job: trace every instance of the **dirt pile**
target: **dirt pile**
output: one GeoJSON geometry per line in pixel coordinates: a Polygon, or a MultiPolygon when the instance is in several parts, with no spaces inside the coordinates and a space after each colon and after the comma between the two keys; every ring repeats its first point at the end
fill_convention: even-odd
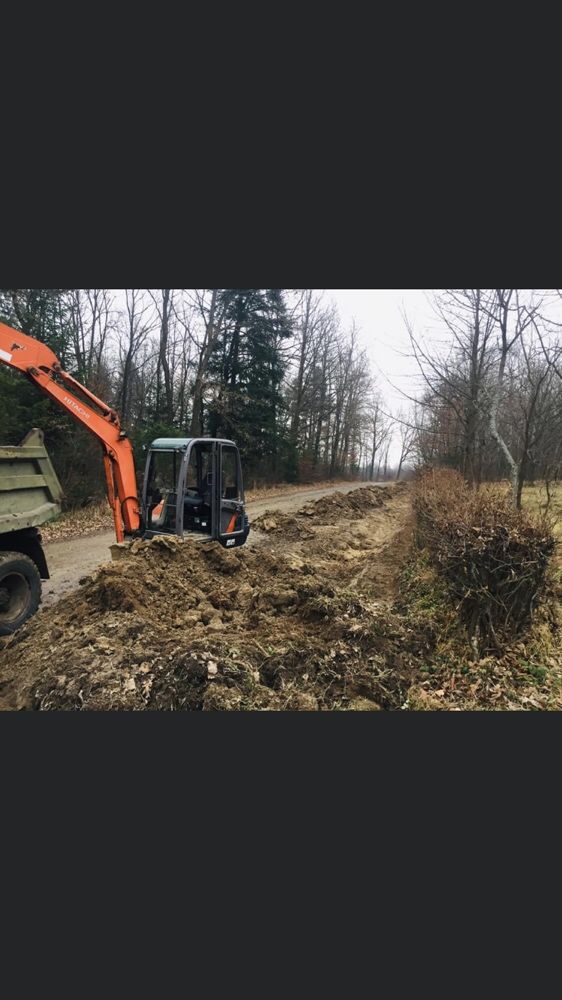
{"type": "Polygon", "coordinates": [[[333,525],[339,522],[361,520],[371,511],[381,507],[405,488],[405,484],[398,484],[385,487],[369,486],[347,493],[337,492],[308,503],[294,514],[283,514],[277,511],[266,511],[263,515],[252,522],[252,529],[269,534],[282,534],[289,539],[312,537],[314,527],[333,525]]]}
{"type": "Polygon", "coordinates": [[[288,546],[284,537],[232,552],[220,547],[166,538],[134,543],[123,559],[101,568],[80,590],[43,613],[12,638],[0,661],[0,707],[23,709],[313,710],[338,708],[360,710],[399,707],[406,696],[411,665],[405,650],[403,625],[388,609],[398,565],[407,549],[409,498],[401,492],[388,499],[385,511],[370,497],[364,503],[368,514],[348,527],[347,514],[337,522],[338,530],[317,521],[332,520],[332,512],[305,517],[313,537],[288,546]]]}
{"type": "MultiPolygon", "coordinates": [[[[113,515],[106,498],[90,503],[83,507],[66,511],[55,521],[45,524],[41,530],[44,542],[48,543],[76,538],[83,538],[113,529],[113,515]]],[[[316,490],[331,488],[341,484],[334,481],[320,481],[298,484],[280,484],[245,490],[246,503],[251,504],[256,501],[267,501],[316,490]]]]}
{"type": "Polygon", "coordinates": [[[531,629],[501,656],[475,659],[445,582],[426,552],[412,553],[410,490],[397,490],[382,496],[382,507],[368,501],[362,518],[350,518],[348,509],[332,520],[332,511],[294,517],[299,530],[292,542],[283,528],[256,534],[257,544],[235,551],[169,538],[134,543],[120,561],[101,568],[81,589],[42,613],[11,639],[0,657],[0,708],[35,710],[300,710],[533,710],[562,708],[561,615],[551,602],[538,611],[531,629]]]}

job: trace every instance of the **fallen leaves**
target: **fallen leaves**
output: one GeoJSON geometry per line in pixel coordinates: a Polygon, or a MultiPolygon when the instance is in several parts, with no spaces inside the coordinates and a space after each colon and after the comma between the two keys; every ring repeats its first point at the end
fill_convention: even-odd
{"type": "Polygon", "coordinates": [[[113,526],[113,518],[111,510],[106,500],[79,509],[67,512],[62,515],[56,520],[42,526],[41,531],[43,541],[46,543],[80,537],[87,537],[103,531],[111,530],[113,526]]]}

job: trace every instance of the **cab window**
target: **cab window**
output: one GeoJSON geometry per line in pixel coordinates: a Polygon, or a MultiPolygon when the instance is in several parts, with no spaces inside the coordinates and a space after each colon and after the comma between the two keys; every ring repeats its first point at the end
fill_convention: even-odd
{"type": "Polygon", "coordinates": [[[177,482],[181,457],[175,452],[154,452],[151,457],[151,465],[148,490],[148,528],[159,531],[175,531],[176,526],[177,482]]]}
{"type": "Polygon", "coordinates": [[[210,488],[212,484],[213,452],[211,444],[198,444],[192,448],[187,469],[186,488],[189,491],[199,493],[204,496],[210,488]]]}
{"type": "Polygon", "coordinates": [[[237,453],[234,448],[224,447],[222,453],[222,474],[221,495],[222,499],[233,500],[239,499],[240,489],[238,475],[238,466],[237,453]]]}

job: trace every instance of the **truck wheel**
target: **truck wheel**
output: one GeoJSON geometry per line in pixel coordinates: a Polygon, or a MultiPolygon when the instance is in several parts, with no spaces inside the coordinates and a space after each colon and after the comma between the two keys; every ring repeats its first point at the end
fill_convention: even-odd
{"type": "Polygon", "coordinates": [[[28,557],[18,552],[0,552],[0,636],[10,635],[23,625],[38,609],[41,599],[41,578],[35,563],[28,557]]]}

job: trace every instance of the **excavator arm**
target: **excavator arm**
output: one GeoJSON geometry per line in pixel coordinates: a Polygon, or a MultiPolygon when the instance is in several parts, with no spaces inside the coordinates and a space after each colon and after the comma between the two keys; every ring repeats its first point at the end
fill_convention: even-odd
{"type": "Polygon", "coordinates": [[[102,446],[107,485],[108,499],[113,512],[117,541],[122,542],[126,535],[135,534],[140,527],[140,512],[133,452],[131,444],[121,427],[118,414],[63,369],[56,355],[43,343],[0,323],[0,362],[23,373],[44,393],[57,403],[98,438],[102,446]],[[82,397],[77,399],[76,392],[82,397]]]}

